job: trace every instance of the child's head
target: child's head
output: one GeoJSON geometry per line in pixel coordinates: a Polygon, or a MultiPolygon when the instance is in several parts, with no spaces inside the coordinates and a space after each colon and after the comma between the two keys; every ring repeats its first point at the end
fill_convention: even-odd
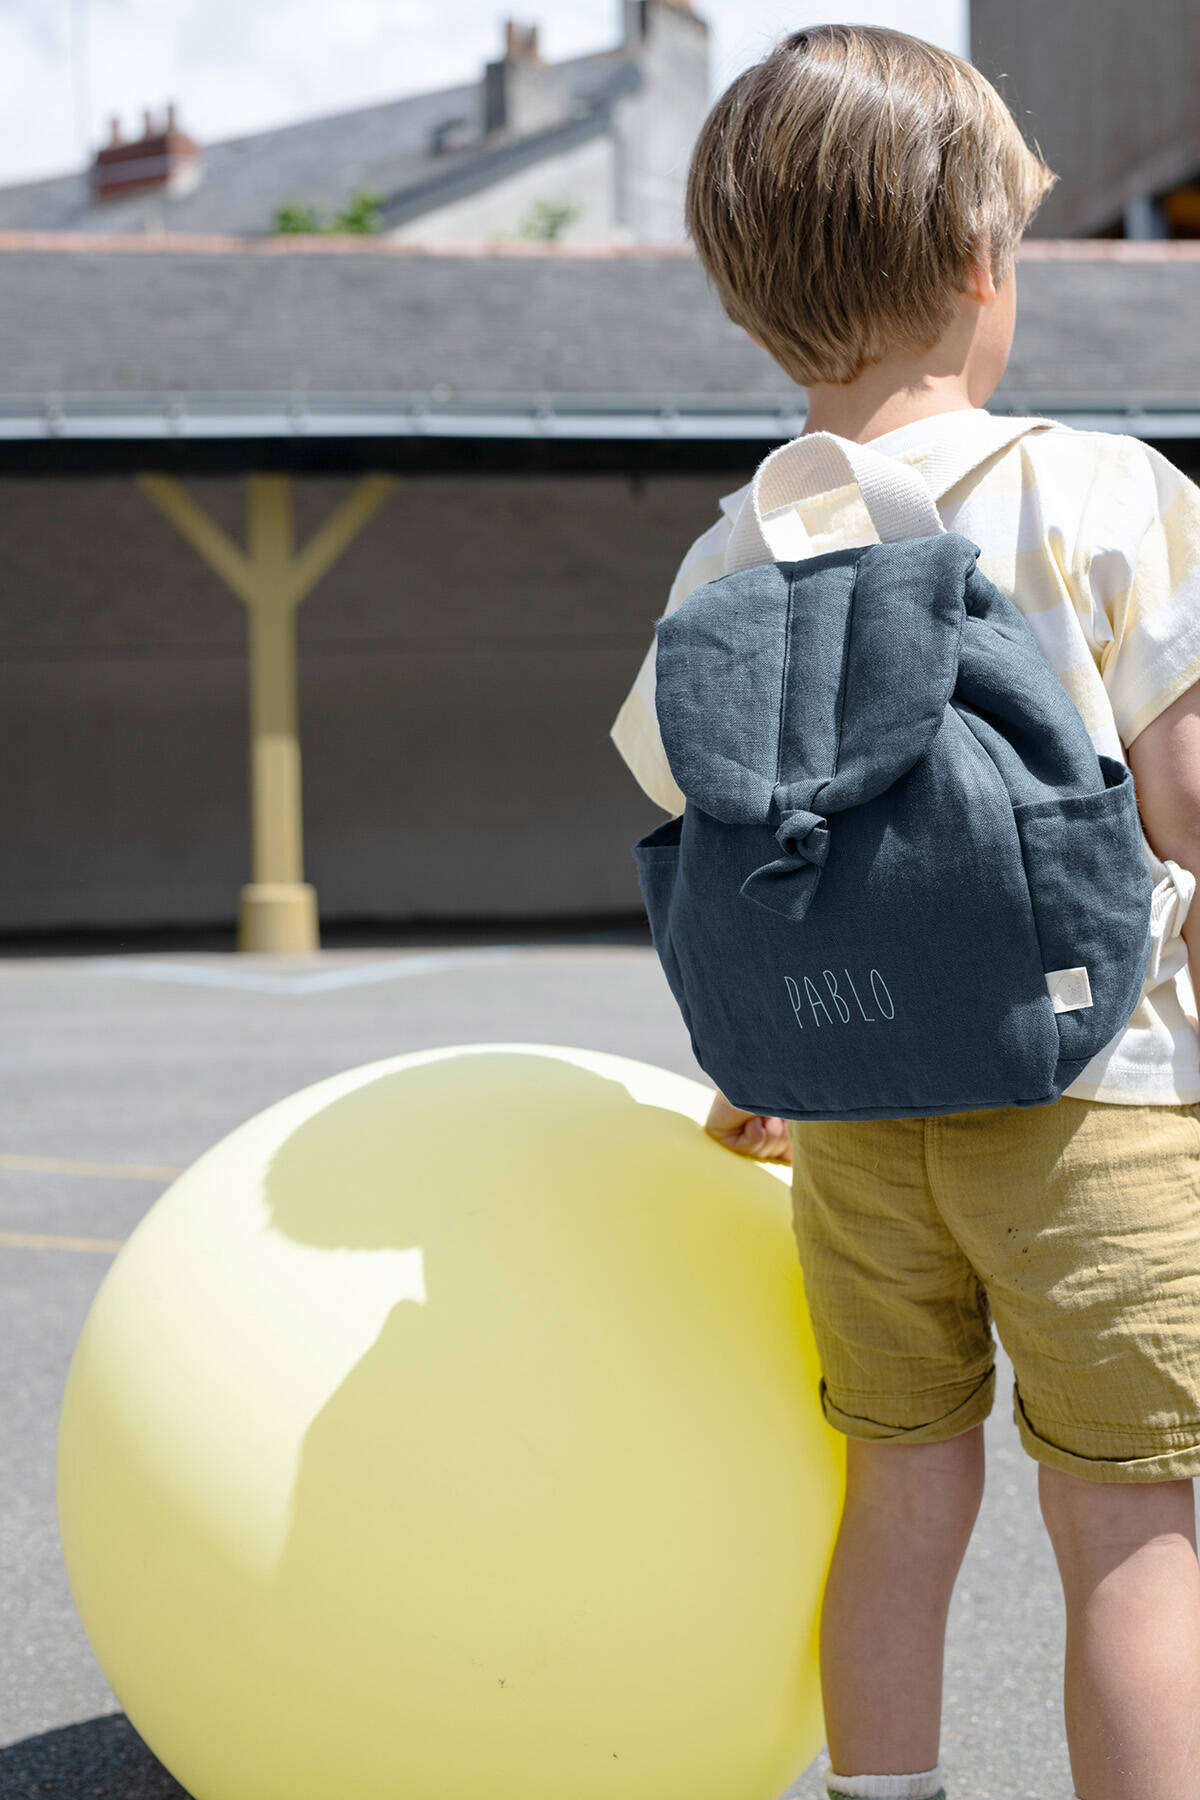
{"type": "Polygon", "coordinates": [[[711,109],[693,151],[686,194],[686,226],[729,317],[750,332],[798,384],[845,383],[885,356],[930,350],[949,329],[974,263],[989,269],[997,288],[1009,276],[1020,235],[1056,177],[1027,145],[1002,99],[973,65],[920,39],[882,28],[826,24],[790,33],[761,61],[740,74],[711,109]]]}

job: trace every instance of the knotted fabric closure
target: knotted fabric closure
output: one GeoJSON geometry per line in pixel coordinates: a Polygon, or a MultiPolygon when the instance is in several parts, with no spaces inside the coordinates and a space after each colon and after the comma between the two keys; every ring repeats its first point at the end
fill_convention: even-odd
{"type": "Polygon", "coordinates": [[[787,855],[821,867],[828,856],[829,834],[827,821],[822,815],[799,808],[785,817],[776,833],[776,840],[787,855]]]}
{"type": "Polygon", "coordinates": [[[752,872],[739,888],[742,895],[772,911],[795,921],[803,919],[814,895],[829,852],[829,828],[825,816],[798,807],[785,815],[775,834],[776,841],[786,855],[752,872]]]}

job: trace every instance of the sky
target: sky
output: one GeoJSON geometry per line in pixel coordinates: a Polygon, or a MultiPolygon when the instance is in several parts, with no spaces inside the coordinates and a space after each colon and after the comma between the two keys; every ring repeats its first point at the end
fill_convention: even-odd
{"type": "MultiPolygon", "coordinates": [[[[180,123],[203,143],[301,119],[475,79],[500,50],[505,16],[538,23],[541,53],[550,61],[614,45],[620,37],[621,0],[0,0],[0,183],[79,169],[108,134],[108,119],[119,113],[126,135],[140,135],[143,109],[159,114],[169,99],[178,103],[180,123]]],[[[967,0],[866,0],[844,12],[777,0],[693,0],[712,28],[713,98],[742,68],[761,57],[780,34],[806,24],[837,21],[894,26],[967,55],[967,0]]]]}

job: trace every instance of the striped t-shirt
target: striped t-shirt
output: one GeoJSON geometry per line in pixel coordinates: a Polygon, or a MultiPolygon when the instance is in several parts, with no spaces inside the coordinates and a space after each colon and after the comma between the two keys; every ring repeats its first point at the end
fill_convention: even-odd
{"type": "MultiPolygon", "coordinates": [[[[979,566],[1023,611],[1051,667],[1079,709],[1098,752],[1126,762],[1125,749],[1144,727],[1200,678],[1200,489],[1160,453],[1132,436],[1080,430],[1057,424],[1022,437],[958,482],[937,504],[943,523],[980,547],[979,566]]],[[[1200,1101],[1200,1032],[1185,943],[1178,933],[1195,888],[1195,876],[1175,862],[1163,862],[1143,838],[1146,859],[1154,874],[1154,945],[1140,1001],[1123,1030],[1064,1091],[1079,1098],[1128,1104],[1179,1104],[1200,1101]]],[[[611,729],[611,737],[645,793],[672,816],[685,809],[659,737],[654,700],[654,641],[611,729]]],[[[815,553],[879,541],[856,485],[849,485],[803,501],[798,508],[815,553]]],[[[986,430],[987,409],[970,408],[934,415],[870,440],[872,447],[919,468],[931,449],[986,430]]],[[[725,574],[724,547],[751,483],[720,499],[721,518],[687,550],[663,610],[671,613],[696,586],[725,574]]]]}

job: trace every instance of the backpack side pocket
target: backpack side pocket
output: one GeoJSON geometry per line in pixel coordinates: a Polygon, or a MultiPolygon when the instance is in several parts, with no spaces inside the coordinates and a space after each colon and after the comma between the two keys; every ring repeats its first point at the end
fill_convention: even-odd
{"type": "Polygon", "coordinates": [[[655,948],[669,986],[690,1032],[691,1026],[679,964],[671,938],[670,917],[679,875],[683,813],[666,821],[641,838],[633,847],[638,878],[655,948]]]}
{"type": "Polygon", "coordinates": [[[1106,787],[1092,794],[1018,804],[1013,810],[1021,846],[1047,987],[1059,1030],[1062,1057],[1090,1060],[1119,1033],[1137,1004],[1151,948],[1150,916],[1153,881],[1144,856],[1132,774],[1124,762],[1098,755],[1106,787]]]}

